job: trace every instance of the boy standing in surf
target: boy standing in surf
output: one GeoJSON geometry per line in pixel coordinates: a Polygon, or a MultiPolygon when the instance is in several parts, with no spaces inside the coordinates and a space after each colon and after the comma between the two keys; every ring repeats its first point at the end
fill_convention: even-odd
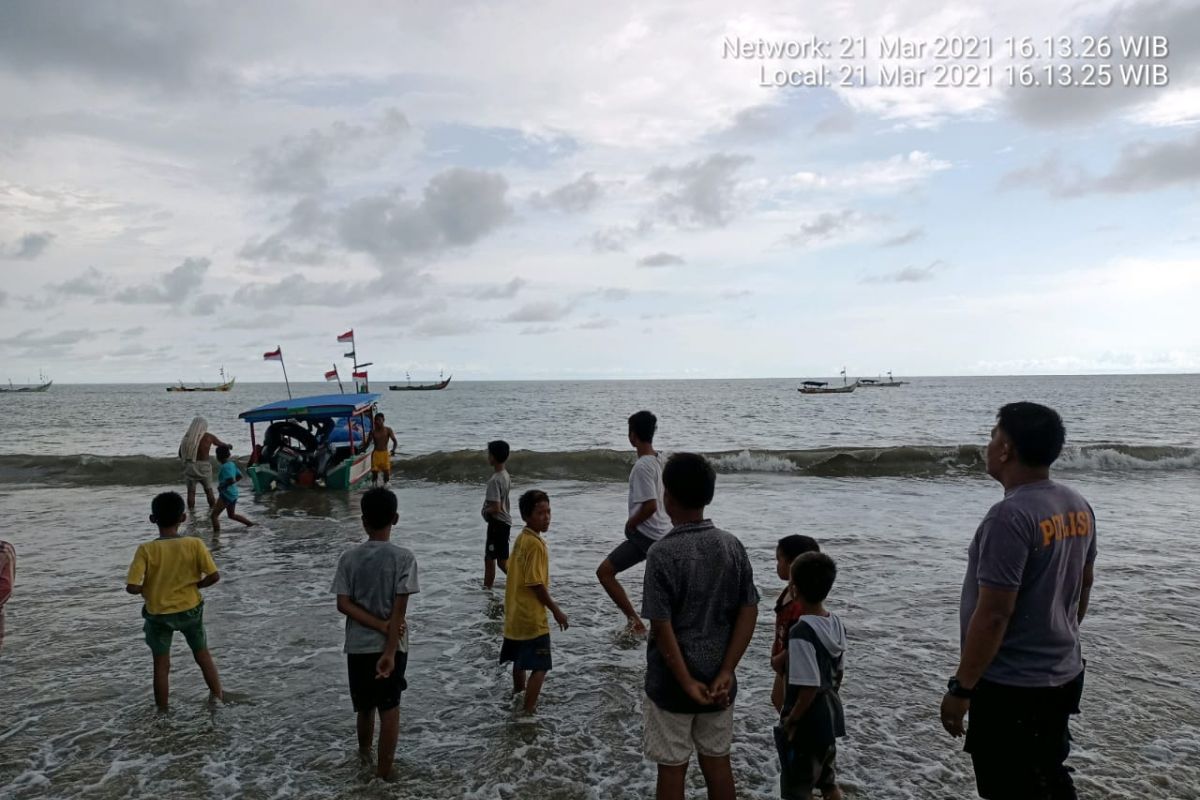
{"type": "Polygon", "coordinates": [[[790,566],[790,592],[800,607],[800,615],[788,633],[786,647],[781,657],[787,672],[787,686],[779,724],[774,733],[782,768],[780,786],[782,800],[810,800],[814,788],[819,789],[824,800],[841,800],[843,795],[835,780],[836,739],[845,735],[844,715],[839,693],[842,680],[846,639],[840,618],[825,609],[824,602],[836,578],[836,565],[826,554],[810,551],[798,557],[790,566]]]}
{"type": "Polygon", "coordinates": [[[781,710],[787,685],[786,676],[787,662],[785,653],[790,629],[803,613],[803,602],[795,593],[791,581],[791,566],[796,558],[807,552],[820,552],[820,546],[814,538],[803,535],[789,535],[780,539],[777,544],[777,574],[780,579],[788,582],[784,590],[777,599],[775,606],[775,636],[772,646],[771,655],[775,678],[771,696],[772,705],[777,713],[781,710]]]}
{"type": "Polygon", "coordinates": [[[663,506],[663,468],[661,460],[653,444],[658,419],[649,411],[644,410],[635,413],[628,419],[628,440],[637,452],[637,459],[629,477],[628,516],[624,529],[625,540],[608,555],[596,571],[596,576],[608,595],[626,616],[629,630],[636,634],[645,634],[646,627],[616,576],[626,570],[645,560],[651,547],[671,530],[671,525],[663,506]]]}
{"type": "Polygon", "coordinates": [[[385,485],[390,481],[391,457],[395,455],[398,442],[392,428],[385,425],[385,416],[381,413],[377,413],[374,418],[372,429],[370,435],[374,448],[371,457],[371,479],[373,487],[377,482],[381,473],[385,485]],[[391,444],[390,454],[388,450],[389,440],[391,444]]]}
{"type": "Polygon", "coordinates": [[[644,580],[643,615],[650,621],[644,703],[644,753],[658,765],[657,800],[682,800],[691,751],[696,750],[711,800],[733,800],[736,793],[729,759],[733,730],[733,706],[738,687],[734,672],[753,636],[759,599],[750,562],[742,543],[704,517],[704,509],[713,500],[716,472],[702,455],[677,452],[663,470],[664,507],[675,527],[648,551],[644,580]]]}
{"type": "Polygon", "coordinates": [[[504,638],[499,659],[500,663],[513,662],[513,694],[525,691],[524,710],[526,714],[534,713],[547,672],[552,668],[549,627],[546,618],[546,610],[550,611],[562,631],[568,630],[568,619],[549,594],[548,549],[542,536],[549,528],[551,517],[550,502],[547,494],[539,490],[529,490],[519,497],[519,510],[526,525],[515,541],[506,580],[504,638]]]}
{"type": "Polygon", "coordinates": [[[501,572],[507,573],[512,520],[510,514],[510,490],[511,480],[505,465],[511,451],[508,443],[502,440],[495,440],[487,443],[488,463],[493,469],[493,474],[487,481],[484,504],[481,514],[487,525],[485,537],[485,565],[484,588],[492,590],[497,564],[501,572]]]}
{"type": "Polygon", "coordinates": [[[183,634],[213,698],[222,699],[223,693],[216,666],[209,651],[203,621],[203,603],[199,590],[213,585],[219,581],[219,573],[209,551],[199,538],[179,536],[179,527],[186,519],[184,499],[176,492],[165,492],[156,496],[152,502],[150,521],[158,527],[158,539],[139,545],[128,571],[126,592],[143,596],[144,637],[153,655],[154,676],[153,681],[155,701],[161,712],[168,708],[170,651],[174,631],[183,634]]]}
{"type": "Polygon", "coordinates": [[[242,476],[231,456],[231,448],[227,445],[219,445],[216,450],[216,455],[220,466],[218,476],[218,501],[211,513],[211,517],[214,533],[220,531],[219,517],[223,511],[227,512],[229,518],[251,528],[255,524],[246,517],[236,513],[236,508],[239,496],[239,491],[237,485],[242,476]]]}
{"type": "Polygon", "coordinates": [[[390,490],[378,486],[364,493],[361,500],[362,524],[369,539],[344,552],[339,559],[331,590],[337,597],[337,610],[346,616],[344,645],[352,704],[357,716],[357,735],[360,754],[369,758],[376,711],[380,721],[378,747],[377,776],[386,779],[391,773],[398,738],[400,697],[407,686],[405,678],[408,652],[406,617],[409,595],[419,592],[416,559],[412,552],[389,542],[393,526],[398,523],[397,498],[390,490]]]}

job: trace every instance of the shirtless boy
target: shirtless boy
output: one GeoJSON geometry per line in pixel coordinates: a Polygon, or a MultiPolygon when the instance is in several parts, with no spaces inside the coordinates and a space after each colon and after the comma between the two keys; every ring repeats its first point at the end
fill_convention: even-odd
{"type": "Polygon", "coordinates": [[[385,425],[385,416],[381,413],[377,413],[374,418],[374,422],[370,435],[374,448],[371,458],[371,474],[372,486],[378,482],[378,474],[382,473],[384,485],[390,481],[391,462],[391,456],[395,454],[398,443],[392,428],[385,425]],[[390,454],[388,448],[389,439],[391,443],[390,454]]]}

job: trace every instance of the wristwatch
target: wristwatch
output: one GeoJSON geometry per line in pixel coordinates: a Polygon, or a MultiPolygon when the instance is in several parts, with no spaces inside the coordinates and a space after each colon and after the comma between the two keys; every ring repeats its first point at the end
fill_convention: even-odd
{"type": "Polygon", "coordinates": [[[954,697],[964,699],[971,699],[974,693],[974,689],[969,689],[961,685],[957,677],[955,676],[949,679],[947,686],[947,693],[954,697]]]}

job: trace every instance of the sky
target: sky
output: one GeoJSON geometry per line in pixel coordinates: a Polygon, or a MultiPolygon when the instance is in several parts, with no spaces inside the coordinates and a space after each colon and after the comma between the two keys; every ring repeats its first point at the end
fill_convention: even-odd
{"type": "Polygon", "coordinates": [[[279,366],[261,355],[281,346],[292,380],[320,380],[333,363],[350,373],[336,336],[352,328],[373,380],[479,379],[708,378],[876,376],[1200,371],[1200,2],[1103,0],[740,2],[297,2],[286,4],[129,2],[83,3],[51,0],[0,4],[0,380],[29,381],[42,371],[59,382],[215,382],[220,367],[244,381],[280,379],[279,366]],[[1158,58],[1121,52],[1141,35],[1166,37],[1158,58]],[[1110,87],[1047,85],[1065,66],[1076,81],[1111,79],[1110,87]],[[1136,66],[1159,67],[1160,85],[1133,85],[1136,66]],[[827,40],[825,53],[800,46],[827,40]]]}

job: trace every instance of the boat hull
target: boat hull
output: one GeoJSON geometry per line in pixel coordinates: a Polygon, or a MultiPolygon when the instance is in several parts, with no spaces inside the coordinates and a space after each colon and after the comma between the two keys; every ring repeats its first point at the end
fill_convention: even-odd
{"type": "MultiPolygon", "coordinates": [[[[324,478],[324,489],[343,491],[350,490],[370,474],[370,450],[344,460],[327,472],[324,478]]],[[[282,489],[301,488],[322,488],[318,485],[308,487],[284,481],[278,473],[268,465],[257,465],[247,468],[246,472],[255,494],[263,494],[282,489]]]]}
{"type": "Polygon", "coordinates": [[[810,394],[814,395],[821,394],[845,394],[853,392],[857,388],[858,384],[851,384],[847,386],[831,388],[808,388],[802,387],[797,390],[803,394],[810,394]]]}
{"type": "Polygon", "coordinates": [[[393,385],[389,386],[389,390],[394,391],[433,391],[445,389],[451,381],[452,377],[435,384],[401,385],[393,385]]]}
{"type": "Polygon", "coordinates": [[[229,392],[234,385],[236,378],[226,383],[211,387],[203,387],[175,386],[167,387],[166,391],[171,393],[186,392],[229,392]]]}

